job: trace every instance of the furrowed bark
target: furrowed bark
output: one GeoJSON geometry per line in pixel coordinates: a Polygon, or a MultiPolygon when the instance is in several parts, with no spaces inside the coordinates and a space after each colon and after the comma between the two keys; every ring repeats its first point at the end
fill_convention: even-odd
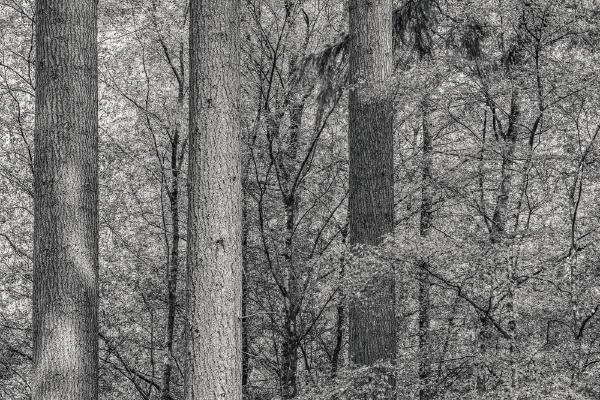
{"type": "Polygon", "coordinates": [[[97,58],[97,2],[93,0],[37,0],[36,6],[36,119],[35,124],[33,296],[33,349],[32,400],[93,400],[98,398],[98,111],[97,58]]]}
{"type": "MultiPolygon", "coordinates": [[[[359,1],[351,0],[349,4],[350,37],[349,68],[351,87],[349,93],[349,235],[350,245],[380,245],[384,236],[393,232],[393,106],[389,87],[392,70],[392,2],[388,0],[359,1]]],[[[369,292],[369,297],[360,302],[352,301],[349,308],[349,327],[350,355],[352,362],[358,365],[372,365],[379,361],[393,361],[396,353],[395,292],[393,275],[374,279],[376,289],[369,292]]]]}
{"type": "Polygon", "coordinates": [[[242,398],[241,314],[242,292],[242,208],[239,103],[240,82],[239,71],[239,25],[240,6],[237,0],[202,1],[192,0],[190,6],[190,136],[188,178],[188,225],[186,295],[186,327],[187,355],[185,385],[185,400],[208,400],[225,399],[238,400],[242,398]]]}

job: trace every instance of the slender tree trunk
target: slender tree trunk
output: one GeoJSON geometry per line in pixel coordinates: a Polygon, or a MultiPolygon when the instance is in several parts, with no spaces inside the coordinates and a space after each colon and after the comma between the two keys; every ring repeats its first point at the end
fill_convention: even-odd
{"type": "MultiPolygon", "coordinates": [[[[288,102],[289,124],[289,136],[284,157],[280,162],[282,178],[285,183],[285,188],[282,192],[283,205],[285,209],[286,220],[284,257],[285,263],[285,276],[287,295],[284,300],[285,306],[284,336],[282,345],[281,386],[283,399],[290,399],[296,396],[298,392],[297,372],[298,368],[300,342],[299,337],[298,317],[300,313],[301,304],[301,275],[300,266],[295,259],[295,237],[296,219],[300,197],[294,183],[296,177],[299,145],[305,103],[304,90],[300,82],[302,77],[297,76],[302,71],[298,66],[299,54],[292,54],[288,63],[288,80],[291,86],[288,102]]],[[[295,32],[297,28],[296,19],[296,11],[297,2],[286,0],[285,4],[286,14],[290,32],[295,32]]]]}
{"type": "Polygon", "coordinates": [[[501,152],[502,156],[501,175],[501,179],[498,191],[496,205],[492,219],[492,226],[491,239],[492,243],[498,243],[505,238],[506,225],[508,217],[508,204],[510,196],[512,192],[512,183],[514,159],[514,155],[518,134],[518,126],[520,114],[519,96],[519,89],[513,86],[513,92],[511,96],[511,105],[509,117],[509,123],[506,132],[502,132],[501,152]]]}
{"type": "Polygon", "coordinates": [[[506,262],[506,280],[507,284],[506,309],[508,316],[507,332],[509,336],[508,351],[509,351],[508,360],[511,378],[508,384],[509,398],[515,400],[516,368],[515,359],[516,345],[515,340],[516,336],[516,320],[514,312],[515,276],[516,258],[512,254],[514,250],[506,231],[506,226],[508,218],[508,204],[513,191],[512,185],[514,164],[514,155],[519,132],[518,125],[520,121],[520,92],[517,87],[513,87],[513,92],[511,96],[511,105],[509,117],[509,124],[507,130],[503,135],[501,179],[495,211],[492,220],[492,242],[506,248],[511,254],[506,262]]]}
{"type": "MultiPolygon", "coordinates": [[[[287,154],[291,166],[282,168],[285,182],[290,192],[282,193],[286,216],[285,245],[284,255],[287,296],[285,303],[284,339],[282,345],[282,398],[289,399],[294,397],[298,394],[297,381],[297,366],[299,358],[298,353],[300,345],[298,327],[298,317],[300,310],[301,295],[299,266],[295,261],[295,243],[294,239],[296,218],[299,198],[296,188],[292,187],[294,175],[286,171],[295,171],[297,159],[299,134],[302,124],[302,118],[304,107],[304,101],[290,105],[290,141],[288,145],[287,154]]],[[[294,63],[291,63],[291,75],[295,70],[294,63]]]]}
{"type": "MultiPolygon", "coordinates": [[[[179,207],[179,176],[181,166],[179,162],[180,158],[179,149],[180,145],[179,130],[177,127],[173,136],[171,147],[171,187],[169,190],[169,196],[172,232],[171,233],[171,249],[167,277],[167,289],[168,293],[167,306],[167,314],[166,329],[164,343],[164,355],[161,385],[161,400],[167,400],[171,399],[170,387],[171,381],[172,368],[174,357],[173,349],[174,345],[174,336],[175,320],[177,309],[177,292],[179,261],[180,226],[179,207]]],[[[180,105],[184,98],[180,98],[180,105]]]]}
{"type": "MultiPolygon", "coordinates": [[[[430,384],[432,351],[430,332],[430,324],[431,320],[430,311],[430,295],[431,283],[429,274],[427,270],[429,266],[426,260],[422,260],[419,270],[419,293],[418,297],[419,305],[419,381],[420,385],[419,392],[419,396],[420,400],[428,400],[432,397],[430,384]]],[[[423,154],[422,159],[422,193],[420,223],[420,237],[427,238],[430,234],[432,223],[432,210],[433,194],[431,173],[433,145],[429,119],[430,107],[427,99],[422,102],[422,125],[423,137],[422,150],[423,154]]]]}
{"type": "MultiPolygon", "coordinates": [[[[505,132],[500,132],[502,149],[501,150],[502,160],[497,198],[492,219],[490,234],[491,243],[507,249],[512,252],[508,247],[512,246],[507,235],[506,225],[508,220],[509,206],[509,201],[513,193],[512,186],[514,163],[514,157],[518,136],[521,110],[520,105],[520,91],[513,83],[510,111],[508,117],[508,126],[505,132]]],[[[511,379],[509,385],[509,396],[513,398],[515,378],[516,374],[514,361],[516,321],[513,308],[514,288],[514,258],[510,256],[506,263],[505,269],[508,292],[506,298],[506,309],[509,316],[507,331],[510,335],[509,342],[509,362],[511,370],[511,379]]],[[[477,379],[477,391],[481,396],[487,391],[487,374],[485,370],[485,361],[487,357],[487,349],[492,335],[490,323],[487,317],[482,317],[479,335],[479,355],[481,359],[477,379]]]]}
{"type": "MultiPolygon", "coordinates": [[[[335,377],[339,368],[340,361],[340,357],[342,350],[344,338],[344,326],[346,323],[345,319],[346,313],[345,306],[345,300],[342,294],[340,293],[336,310],[336,329],[335,344],[331,361],[331,368],[332,376],[335,377]]],[[[340,261],[339,282],[343,280],[345,273],[345,265],[346,263],[345,256],[344,254],[340,257],[340,261]]],[[[342,246],[346,246],[347,235],[348,233],[346,228],[343,228],[341,233],[342,235],[342,246]]]]}
{"type": "MultiPolygon", "coordinates": [[[[349,69],[350,76],[349,109],[349,231],[350,245],[379,245],[386,234],[393,232],[393,107],[389,80],[392,73],[392,0],[350,0],[349,7],[350,38],[349,69]]],[[[349,321],[350,354],[352,362],[359,365],[371,365],[378,361],[395,359],[396,348],[395,293],[393,275],[377,280],[367,299],[359,303],[355,301],[350,304],[349,321]]]]}
{"type": "Polygon", "coordinates": [[[248,397],[248,387],[250,371],[249,366],[249,353],[250,349],[249,332],[250,321],[247,317],[249,294],[248,274],[249,270],[248,247],[248,237],[250,225],[249,216],[249,208],[247,191],[248,189],[248,173],[249,169],[246,163],[243,173],[243,190],[242,243],[243,262],[242,291],[242,385],[244,398],[248,397]]]}
{"type": "MultiPolygon", "coordinates": [[[[475,346],[475,351],[477,355],[474,368],[475,388],[479,395],[483,395],[486,390],[486,383],[485,358],[487,350],[487,343],[489,339],[489,334],[490,328],[486,317],[481,316],[474,319],[475,332],[473,337],[475,346]]],[[[486,110],[484,116],[484,120],[482,130],[482,141],[478,159],[478,179],[480,206],[483,211],[484,216],[484,220],[491,233],[492,227],[489,222],[487,216],[485,198],[485,181],[486,179],[484,170],[485,162],[485,155],[487,132],[488,115],[486,110]]],[[[495,111],[492,111],[492,124],[495,124],[495,111]]]]}
{"type": "Polygon", "coordinates": [[[214,400],[219,399],[238,400],[242,398],[241,315],[242,292],[242,210],[239,103],[239,21],[240,9],[238,0],[201,1],[192,0],[190,6],[190,138],[188,180],[188,229],[186,295],[186,331],[187,349],[185,395],[186,400],[214,400]]]}
{"type": "Polygon", "coordinates": [[[287,296],[285,299],[285,310],[284,333],[282,348],[281,385],[282,389],[282,399],[288,399],[295,397],[297,393],[297,376],[298,352],[299,345],[297,319],[300,307],[299,303],[300,299],[299,275],[294,262],[294,233],[296,209],[296,194],[292,193],[284,199],[286,212],[286,232],[284,257],[286,264],[286,282],[287,296]]]}
{"type": "Polygon", "coordinates": [[[37,0],[36,5],[36,110],[35,132],[33,311],[33,357],[32,400],[93,400],[98,398],[98,133],[97,56],[97,2],[93,0],[37,0]]]}

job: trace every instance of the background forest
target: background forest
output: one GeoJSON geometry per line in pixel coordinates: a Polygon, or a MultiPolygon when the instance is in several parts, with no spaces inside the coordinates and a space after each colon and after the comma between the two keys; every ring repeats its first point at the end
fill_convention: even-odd
{"type": "MultiPolygon", "coordinates": [[[[348,8],[345,0],[243,0],[241,10],[241,104],[243,148],[243,382],[246,399],[354,399],[367,384],[376,385],[372,367],[352,368],[348,355],[348,303],[384,277],[395,276],[397,336],[396,382],[401,398],[440,399],[600,399],[600,108],[600,3],[596,0],[397,0],[393,17],[393,75],[384,85],[394,98],[394,231],[381,246],[366,248],[360,254],[348,252],[348,8]]],[[[187,147],[189,10],[186,0],[100,0],[99,5],[100,234],[100,399],[182,399],[183,389],[187,147]]],[[[33,201],[34,45],[34,3],[29,0],[0,0],[0,399],[28,399],[30,394],[33,201]]]]}

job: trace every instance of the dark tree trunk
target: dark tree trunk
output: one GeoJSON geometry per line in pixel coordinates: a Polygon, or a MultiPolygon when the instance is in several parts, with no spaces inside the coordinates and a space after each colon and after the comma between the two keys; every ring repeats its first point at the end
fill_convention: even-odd
{"type": "MultiPolygon", "coordinates": [[[[298,65],[299,54],[292,54],[288,62],[288,77],[291,87],[286,102],[288,106],[289,122],[289,136],[285,150],[279,160],[281,178],[285,185],[281,193],[286,218],[284,258],[285,264],[284,268],[285,284],[287,295],[284,299],[284,309],[285,317],[283,331],[280,379],[282,399],[293,399],[298,393],[298,383],[297,376],[300,344],[299,317],[301,305],[301,266],[296,260],[295,228],[300,198],[295,181],[296,175],[301,172],[297,170],[299,143],[305,104],[304,91],[301,82],[302,77],[297,75],[302,73],[298,65]],[[300,99],[295,98],[300,94],[300,99]]],[[[290,32],[295,32],[297,28],[296,17],[298,2],[286,0],[285,5],[286,14],[290,32]]]]}
{"type": "Polygon", "coordinates": [[[33,305],[33,357],[32,400],[93,400],[98,398],[98,130],[97,59],[97,2],[93,0],[37,0],[36,5],[36,118],[35,127],[33,305]]]}
{"type": "MultiPolygon", "coordinates": [[[[349,229],[350,245],[379,245],[386,234],[393,232],[393,107],[389,81],[392,71],[392,0],[375,0],[369,1],[349,0],[350,37],[349,70],[350,74],[349,113],[349,229]]],[[[351,360],[358,365],[371,365],[376,362],[395,359],[396,339],[394,276],[387,276],[376,280],[375,289],[369,292],[369,297],[360,303],[352,302],[349,312],[349,335],[351,360]]]]}
{"type": "Polygon", "coordinates": [[[214,400],[219,399],[238,400],[242,398],[241,311],[242,295],[242,210],[239,103],[239,22],[240,9],[238,0],[201,1],[192,0],[190,7],[190,139],[188,179],[188,221],[186,303],[186,335],[187,345],[185,395],[186,400],[214,400]]]}
{"type": "MultiPolygon", "coordinates": [[[[169,198],[171,218],[171,245],[167,275],[167,315],[166,328],[164,342],[164,353],[161,390],[161,400],[167,400],[171,399],[171,379],[174,356],[173,348],[174,346],[174,338],[175,320],[177,309],[177,293],[179,262],[180,223],[179,210],[179,196],[180,174],[181,162],[179,129],[176,127],[171,144],[171,186],[169,190],[169,198]]],[[[180,96],[179,105],[184,99],[180,96]]]]}
{"type": "MultiPolygon", "coordinates": [[[[293,179],[288,172],[284,172],[284,180],[290,189],[289,193],[282,193],[286,216],[285,247],[284,255],[287,296],[285,302],[284,336],[282,346],[281,386],[283,399],[289,399],[295,397],[298,391],[297,385],[298,353],[300,345],[298,327],[298,318],[300,310],[301,295],[299,266],[295,261],[295,247],[294,238],[299,197],[293,185],[293,179]]],[[[291,165],[295,167],[298,149],[299,130],[302,124],[302,118],[304,103],[291,105],[290,116],[290,141],[287,151],[291,165]]]]}
{"type": "MultiPolygon", "coordinates": [[[[340,356],[342,351],[344,338],[344,325],[346,324],[345,317],[346,311],[344,306],[345,298],[340,294],[337,307],[336,308],[336,328],[335,343],[331,359],[331,368],[332,376],[335,377],[339,368],[340,360],[340,356]]],[[[345,274],[345,265],[346,261],[343,254],[340,258],[340,265],[339,280],[342,281],[345,274]]],[[[341,233],[342,235],[342,245],[345,246],[347,237],[347,229],[343,228],[341,233]]]]}
{"type": "Polygon", "coordinates": [[[249,358],[250,344],[249,337],[249,333],[250,322],[247,314],[249,295],[248,275],[249,271],[248,242],[248,236],[250,227],[249,214],[249,208],[247,191],[248,173],[248,166],[246,163],[243,173],[243,201],[242,210],[243,214],[242,219],[242,252],[243,256],[242,287],[242,385],[244,398],[248,397],[248,387],[250,371],[249,358]]]}
{"type": "MultiPolygon", "coordinates": [[[[422,260],[419,270],[419,292],[418,296],[419,306],[419,382],[420,386],[419,391],[419,400],[428,400],[432,398],[430,383],[432,350],[430,332],[430,323],[431,319],[430,310],[430,297],[431,283],[428,271],[429,266],[426,260],[422,260]]],[[[428,100],[424,100],[422,104],[422,130],[423,134],[422,153],[422,185],[421,190],[422,194],[420,220],[420,233],[421,237],[426,238],[429,236],[432,225],[432,215],[433,193],[431,172],[433,145],[429,119],[430,107],[428,100]]]]}

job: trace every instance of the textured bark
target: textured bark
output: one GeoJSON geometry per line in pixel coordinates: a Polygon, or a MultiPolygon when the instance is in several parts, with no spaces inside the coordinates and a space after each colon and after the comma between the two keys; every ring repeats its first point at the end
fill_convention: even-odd
{"type": "MultiPolygon", "coordinates": [[[[422,265],[419,271],[419,293],[418,297],[419,305],[419,379],[420,383],[419,396],[420,400],[428,400],[432,398],[431,387],[429,382],[432,370],[431,360],[432,352],[430,329],[431,316],[430,315],[430,300],[431,280],[428,272],[429,266],[426,260],[421,260],[422,265]]],[[[429,119],[430,107],[426,99],[422,104],[422,129],[423,133],[422,156],[422,185],[421,190],[422,194],[420,220],[420,233],[421,237],[426,238],[430,235],[432,224],[432,215],[433,193],[431,172],[433,145],[429,119]]]]}
{"type": "Polygon", "coordinates": [[[241,313],[242,291],[242,204],[240,154],[239,89],[239,0],[192,0],[190,8],[190,139],[188,181],[188,226],[186,295],[186,333],[187,347],[185,387],[185,399],[190,400],[205,400],[220,399],[237,400],[242,398],[241,313]]]}
{"type": "MultiPolygon", "coordinates": [[[[392,0],[379,0],[367,1],[351,0],[349,4],[350,40],[349,66],[351,89],[349,93],[349,233],[350,245],[377,245],[381,243],[383,236],[393,232],[393,114],[391,94],[389,89],[392,70],[392,0]]],[[[395,359],[396,336],[394,302],[394,277],[387,277],[378,280],[371,296],[360,303],[354,302],[350,305],[349,316],[350,355],[353,362],[360,365],[370,365],[377,361],[395,359]]]]}
{"type": "Polygon", "coordinates": [[[34,188],[33,334],[33,357],[32,400],[93,400],[98,398],[98,115],[97,74],[97,12],[95,0],[37,0],[36,6],[36,102],[34,188]]]}

